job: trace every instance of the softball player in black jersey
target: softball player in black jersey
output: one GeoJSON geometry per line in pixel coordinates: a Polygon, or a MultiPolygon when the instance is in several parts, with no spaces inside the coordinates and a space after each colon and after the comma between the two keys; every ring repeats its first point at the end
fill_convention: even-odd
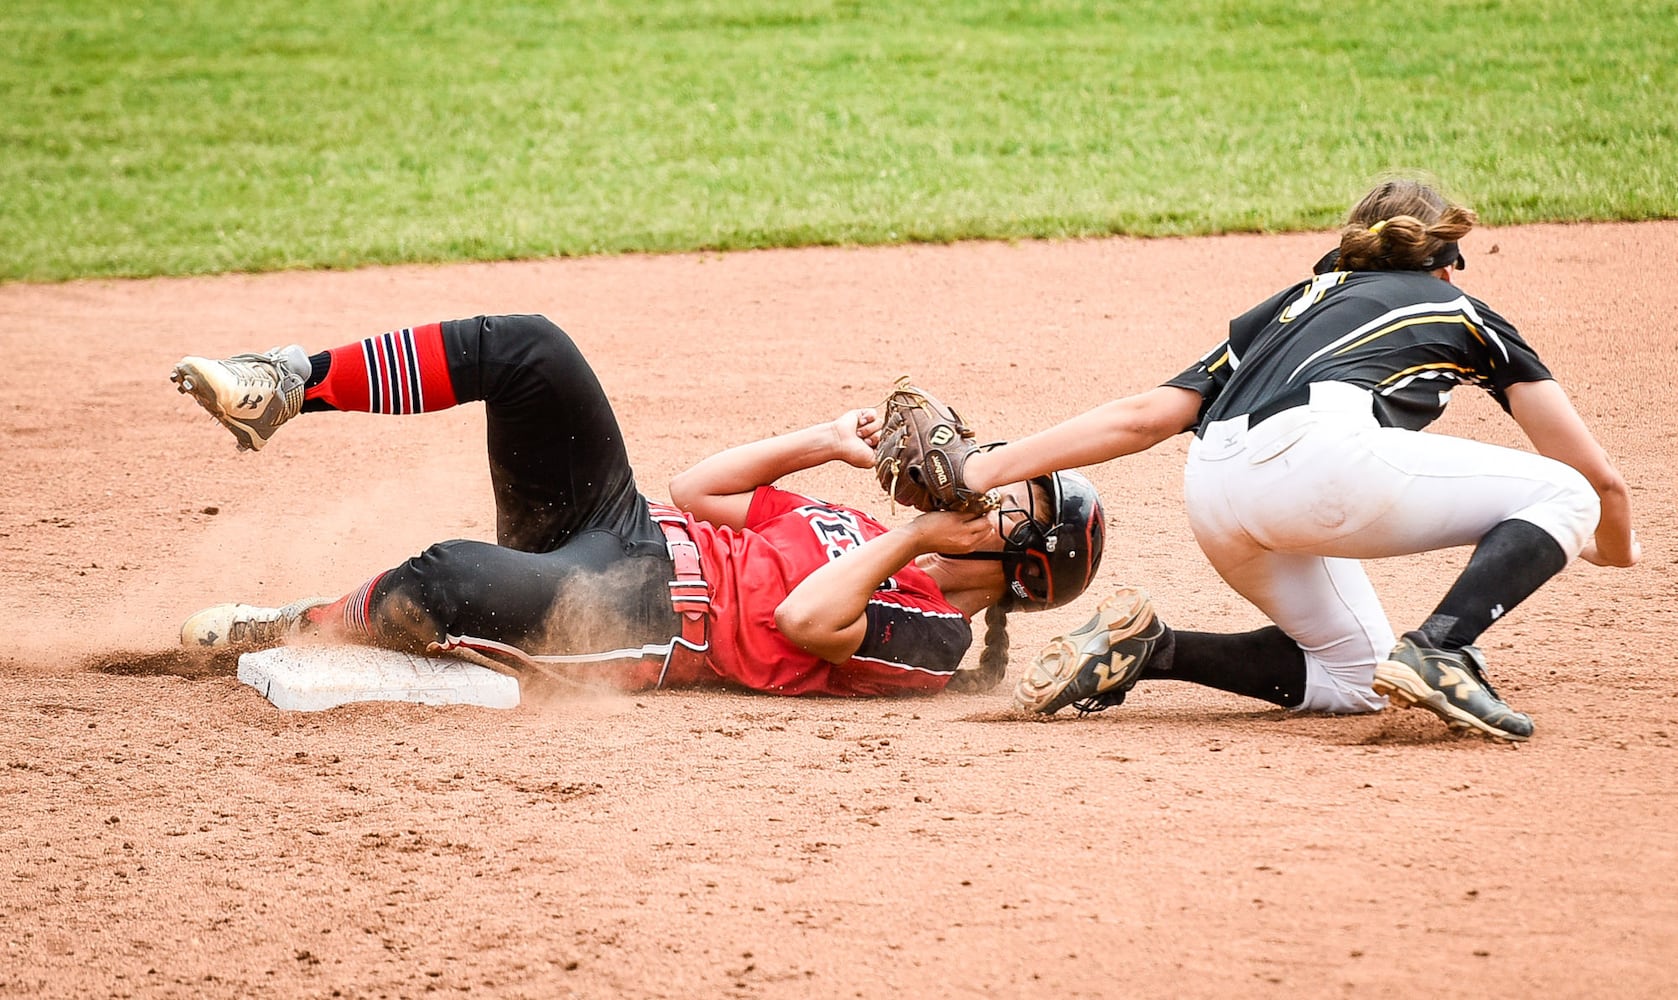
{"type": "Polygon", "coordinates": [[[967,486],[977,488],[1131,454],[1185,430],[1194,430],[1185,475],[1185,505],[1198,543],[1220,575],[1276,625],[1237,636],[1171,630],[1155,618],[1145,591],[1123,587],[1087,624],[1045,647],[1015,693],[1019,706],[1049,714],[1068,704],[1090,711],[1116,704],[1139,678],[1181,678],[1307,710],[1368,713],[1393,702],[1429,709],[1455,727],[1519,741],[1533,732],[1530,718],[1509,708],[1490,686],[1477,638],[1577,555],[1597,565],[1632,566],[1639,558],[1625,483],[1538,356],[1505,319],[1452,282],[1465,262],[1457,245],[1476,217],[1418,181],[1378,185],[1350,212],[1338,250],[1323,259],[1312,278],[1278,293],[1231,322],[1229,338],[1164,386],[1104,405],[1031,437],[977,456],[966,467],[967,486]],[[1477,546],[1463,571],[1427,621],[1397,639],[1359,560],[1461,546],[1477,546]],[[1482,387],[1516,420],[1538,454],[1419,431],[1438,417],[1459,383],[1482,387]]]}

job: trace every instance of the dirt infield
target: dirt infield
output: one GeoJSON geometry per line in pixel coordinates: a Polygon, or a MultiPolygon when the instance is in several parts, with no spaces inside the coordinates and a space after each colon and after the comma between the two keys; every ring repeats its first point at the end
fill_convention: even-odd
{"type": "MultiPolygon", "coordinates": [[[[1123,708],[1087,719],[1025,720],[1006,711],[1006,694],[863,702],[673,692],[532,699],[515,712],[373,704],[310,715],[280,713],[218,665],[185,661],[171,648],[180,619],[205,603],[342,593],[436,539],[494,535],[479,407],[409,418],[310,414],[246,455],[165,380],[181,353],[224,354],[298,340],[316,350],[402,325],[487,312],[547,312],[594,361],[623,421],[643,487],[658,496],[671,475],[716,447],[813,422],[882,397],[893,376],[910,372],[959,405],[984,436],[1012,436],[1171,376],[1219,338],[1227,317],[1298,276],[1325,247],[1323,234],[697,255],[0,288],[1,601],[12,629],[0,673],[0,996],[61,997],[807,997],[1393,997],[1429,994],[1648,997],[1678,995],[1678,717],[1675,517],[1678,224],[1510,228],[1473,234],[1463,284],[1511,318],[1546,357],[1632,483],[1645,563],[1624,572],[1575,564],[1485,637],[1503,694],[1536,718],[1537,736],[1519,748],[1454,737],[1419,711],[1356,718],[1302,717],[1183,685],[1141,685],[1123,708]]],[[[1261,624],[1198,556],[1181,507],[1182,441],[1092,471],[1112,514],[1100,593],[1123,579],[1147,584],[1167,622],[1223,630],[1261,624]]],[[[1396,625],[1421,621],[1463,551],[1379,563],[1373,571],[1396,625]]],[[[1487,397],[1462,390],[1439,429],[1514,444],[1519,433],[1487,397]]],[[[1014,618],[1014,678],[1041,641],[1087,616],[1095,591],[1065,611],[1014,618]]],[[[877,509],[869,473],[836,468],[803,475],[801,489],[877,509]]]]}

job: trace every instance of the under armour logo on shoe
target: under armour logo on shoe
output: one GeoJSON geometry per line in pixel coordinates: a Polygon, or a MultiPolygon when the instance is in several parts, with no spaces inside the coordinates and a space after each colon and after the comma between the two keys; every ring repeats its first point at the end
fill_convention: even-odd
{"type": "Polygon", "coordinates": [[[238,408],[243,409],[251,408],[259,405],[263,402],[264,396],[260,394],[252,395],[248,394],[238,403],[238,408]]]}
{"type": "Polygon", "coordinates": [[[1126,671],[1136,660],[1136,656],[1126,654],[1116,658],[1116,662],[1110,661],[1102,661],[1097,664],[1095,670],[1098,679],[1095,691],[1099,694],[1110,689],[1123,680],[1126,671]]]}
{"type": "Polygon", "coordinates": [[[1437,688],[1443,690],[1448,688],[1459,702],[1465,702],[1474,694],[1484,690],[1478,681],[1465,671],[1452,665],[1440,664],[1437,688]]]}

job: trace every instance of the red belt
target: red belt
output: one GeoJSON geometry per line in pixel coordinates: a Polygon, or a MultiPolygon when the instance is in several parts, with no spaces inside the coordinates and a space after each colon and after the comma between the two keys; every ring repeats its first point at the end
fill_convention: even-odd
{"type": "Polygon", "coordinates": [[[673,639],[657,684],[660,688],[673,665],[689,676],[706,671],[706,653],[709,648],[708,633],[710,602],[709,589],[703,577],[698,548],[688,533],[686,517],[675,507],[658,503],[649,503],[651,517],[661,526],[674,567],[676,579],[669,583],[672,608],[681,617],[681,634],[673,639]]]}

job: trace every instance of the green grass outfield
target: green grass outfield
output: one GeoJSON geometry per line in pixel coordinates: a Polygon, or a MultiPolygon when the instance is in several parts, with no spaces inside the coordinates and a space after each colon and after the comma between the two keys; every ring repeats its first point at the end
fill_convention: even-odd
{"type": "Polygon", "coordinates": [[[526,0],[157,0],[8,0],[0,23],[0,281],[811,244],[1274,230],[1327,227],[1381,170],[1425,167],[1492,223],[1678,217],[1678,2],[1527,0],[1434,3],[1169,0],[928,3],[921,0],[526,0]]]}

